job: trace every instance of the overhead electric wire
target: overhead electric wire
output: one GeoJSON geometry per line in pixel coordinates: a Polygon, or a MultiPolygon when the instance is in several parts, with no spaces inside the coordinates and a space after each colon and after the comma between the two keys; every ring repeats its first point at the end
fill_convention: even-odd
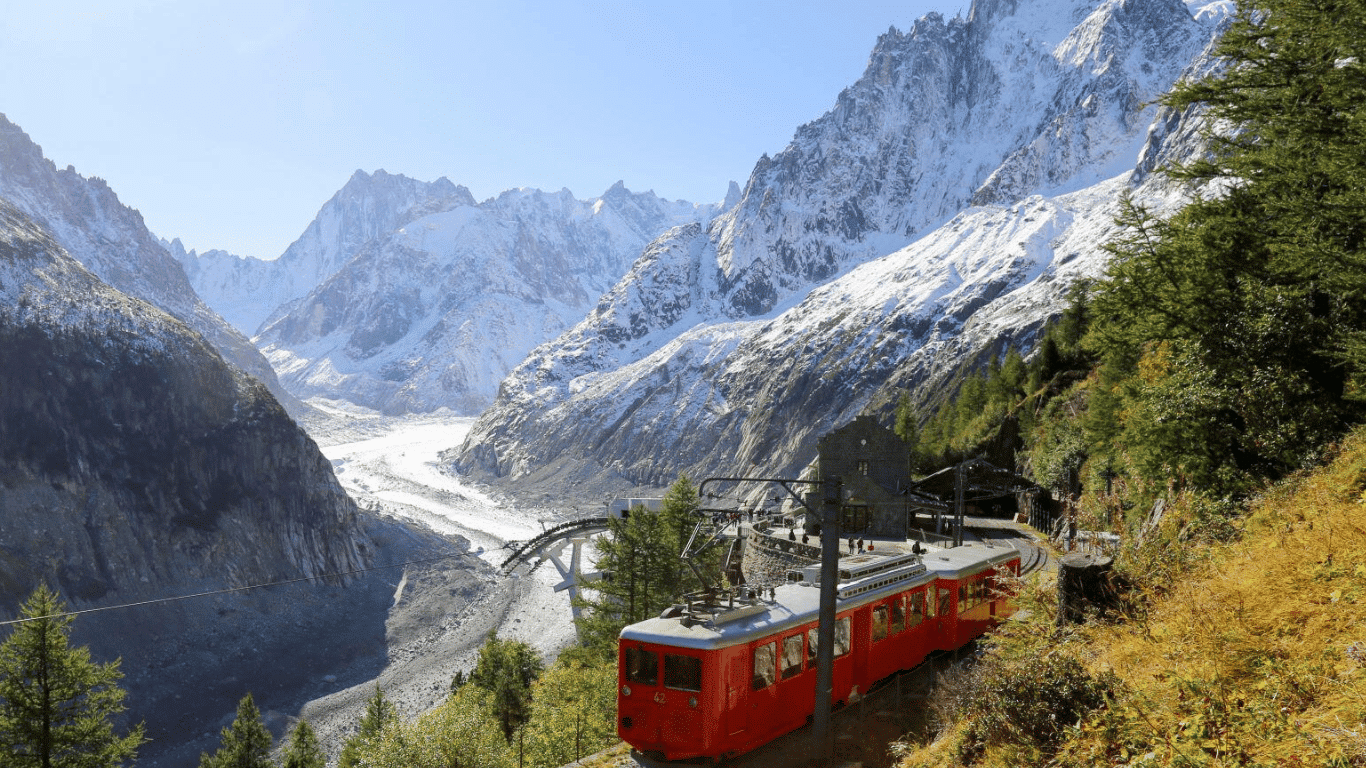
{"type": "Polygon", "coordinates": [[[308,576],[274,582],[250,585],[136,602],[91,608],[39,616],[0,621],[0,626],[15,625],[34,621],[149,605],[231,593],[329,578],[342,577],[413,565],[427,564],[467,554],[467,552],[454,552],[436,557],[388,565],[308,576]]]}

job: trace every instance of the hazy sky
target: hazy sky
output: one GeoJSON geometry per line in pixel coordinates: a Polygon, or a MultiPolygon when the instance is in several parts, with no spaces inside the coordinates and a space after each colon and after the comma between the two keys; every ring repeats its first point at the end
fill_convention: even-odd
{"type": "Polygon", "coordinates": [[[821,116],[862,73],[876,37],[892,26],[904,31],[925,12],[966,13],[968,1],[782,0],[593,2],[421,0],[366,2],[271,0],[50,0],[8,3],[0,18],[0,111],[29,134],[55,164],[106,179],[124,203],[140,210],[155,235],[181,238],[187,247],[274,258],[302,233],[323,203],[358,169],[387,171],[429,181],[444,175],[482,200],[510,187],[568,188],[579,198],[597,197],[619,178],[631,189],[702,203],[721,200],[731,179],[743,184],[759,155],[783,150],[799,125],[821,116]]]}

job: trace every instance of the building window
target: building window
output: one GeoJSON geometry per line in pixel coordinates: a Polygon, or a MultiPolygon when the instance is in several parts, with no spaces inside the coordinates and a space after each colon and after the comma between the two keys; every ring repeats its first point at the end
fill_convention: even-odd
{"type": "Polygon", "coordinates": [[[869,462],[866,460],[859,460],[857,465],[859,474],[866,477],[869,473],[869,462]]]}

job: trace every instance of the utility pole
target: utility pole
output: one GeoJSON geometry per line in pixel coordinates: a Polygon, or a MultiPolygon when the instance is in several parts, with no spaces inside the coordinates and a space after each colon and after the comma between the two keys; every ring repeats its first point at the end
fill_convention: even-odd
{"type": "Polygon", "coordinates": [[[965,462],[960,462],[955,468],[955,517],[954,546],[962,546],[965,520],[965,462]]]}
{"type": "Polygon", "coordinates": [[[822,556],[817,649],[817,673],[813,725],[813,737],[816,741],[817,753],[822,764],[828,766],[833,762],[833,735],[831,731],[831,712],[833,685],[833,656],[840,546],[841,542],[840,511],[842,492],[842,478],[835,477],[823,480],[821,487],[823,499],[821,531],[822,541],[822,556]]]}

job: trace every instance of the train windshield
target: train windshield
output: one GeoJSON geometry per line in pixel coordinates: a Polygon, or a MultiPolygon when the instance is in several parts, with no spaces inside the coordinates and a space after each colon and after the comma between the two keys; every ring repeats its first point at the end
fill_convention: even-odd
{"type": "Polygon", "coordinates": [[[700,691],[702,684],[702,662],[700,658],[673,654],[665,654],[664,663],[664,681],[665,687],[678,690],[695,691],[700,691]]]}
{"type": "Polygon", "coordinates": [[[637,646],[628,646],[625,652],[626,678],[631,682],[643,685],[656,685],[658,681],[658,654],[637,646]]]}

